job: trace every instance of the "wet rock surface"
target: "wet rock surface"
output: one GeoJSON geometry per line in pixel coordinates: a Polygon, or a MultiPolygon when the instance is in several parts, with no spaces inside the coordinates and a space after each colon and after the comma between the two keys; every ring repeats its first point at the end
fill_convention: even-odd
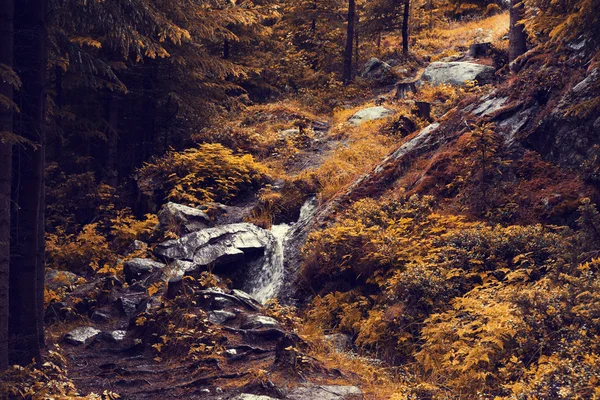
{"type": "Polygon", "coordinates": [[[247,261],[263,253],[269,242],[269,232],[249,223],[240,223],[210,228],[189,234],[177,240],[168,241],[158,245],[154,251],[157,256],[172,260],[180,260],[189,261],[200,267],[216,264],[224,264],[247,261]]]}
{"type": "Polygon", "coordinates": [[[210,227],[212,224],[210,217],[203,211],[198,209],[175,203],[169,202],[162,207],[158,214],[159,223],[162,229],[174,228],[189,233],[210,227]]]}
{"type": "Polygon", "coordinates": [[[386,118],[394,114],[394,111],[388,108],[381,106],[376,106],[363,109],[354,114],[348,121],[349,125],[359,126],[366,122],[386,118]]]}
{"type": "Polygon", "coordinates": [[[362,392],[358,387],[352,386],[319,385],[314,386],[310,385],[299,386],[291,390],[285,398],[289,400],[309,400],[307,399],[316,400],[360,400],[364,399],[362,392]]]}
{"type": "Polygon", "coordinates": [[[100,334],[101,332],[100,330],[90,326],[85,326],[87,327],[82,327],[76,328],[69,332],[65,335],[64,340],[66,343],[77,346],[85,344],[86,342],[100,334]]]}
{"type": "Polygon", "coordinates": [[[488,66],[466,62],[433,62],[426,68],[421,77],[421,80],[429,82],[434,85],[445,84],[460,85],[464,85],[466,81],[476,81],[480,84],[489,83],[494,79],[495,68],[488,66]]]}
{"type": "Polygon", "coordinates": [[[155,261],[147,259],[139,258],[135,258],[124,263],[124,273],[126,282],[130,284],[136,281],[140,281],[147,277],[152,273],[159,270],[162,270],[166,265],[162,263],[155,261]]]}
{"type": "Polygon", "coordinates": [[[373,57],[366,62],[361,72],[361,77],[380,83],[384,83],[392,81],[394,79],[394,75],[391,70],[393,69],[391,65],[377,58],[373,57]]]}

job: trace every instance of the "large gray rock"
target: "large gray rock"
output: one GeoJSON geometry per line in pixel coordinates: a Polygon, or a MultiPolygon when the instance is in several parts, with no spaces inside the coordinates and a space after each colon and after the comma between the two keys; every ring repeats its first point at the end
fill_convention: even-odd
{"type": "Polygon", "coordinates": [[[248,315],[244,317],[245,321],[243,323],[240,327],[243,329],[262,329],[279,328],[279,322],[273,318],[267,316],[261,315],[248,315]]]}
{"type": "Polygon", "coordinates": [[[89,340],[100,334],[101,330],[88,326],[86,327],[79,327],[74,329],[65,335],[64,340],[66,342],[73,345],[80,345],[84,344],[89,340]]]}
{"type": "Polygon", "coordinates": [[[163,230],[170,227],[176,227],[182,232],[189,233],[210,227],[212,225],[211,220],[206,213],[198,209],[175,203],[169,202],[162,207],[158,214],[158,217],[160,225],[163,230]]]}
{"type": "Polygon", "coordinates": [[[480,84],[487,83],[494,79],[495,68],[488,66],[466,62],[432,62],[425,70],[421,76],[421,81],[427,81],[434,85],[445,84],[460,85],[464,85],[466,81],[472,81],[476,80],[480,84]]]}
{"type": "Polygon", "coordinates": [[[362,392],[358,387],[352,386],[319,385],[314,386],[310,385],[304,386],[299,386],[291,390],[286,398],[286,399],[291,400],[360,400],[364,399],[362,392]]]}
{"type": "Polygon", "coordinates": [[[230,400],[278,400],[276,399],[271,397],[259,395],[247,394],[241,394],[230,400]]]}
{"type": "Polygon", "coordinates": [[[388,108],[381,106],[376,106],[363,109],[355,113],[348,121],[348,123],[355,126],[359,126],[368,121],[379,120],[390,116],[394,114],[394,111],[388,108]]]}
{"type": "Polygon", "coordinates": [[[250,255],[258,253],[263,253],[270,240],[269,232],[254,225],[246,223],[239,223],[206,229],[186,235],[179,239],[168,241],[158,245],[155,249],[155,254],[173,260],[181,260],[193,262],[198,267],[214,264],[226,264],[243,260],[250,255]]]}
{"type": "Polygon", "coordinates": [[[378,59],[374,57],[366,62],[361,72],[361,76],[368,79],[380,82],[384,82],[392,80],[394,76],[392,72],[392,66],[389,64],[378,59]]]}
{"type": "Polygon", "coordinates": [[[226,322],[236,318],[236,314],[232,312],[221,310],[214,310],[209,312],[208,317],[209,321],[214,324],[218,325],[222,325],[226,322]]]}
{"type": "Polygon", "coordinates": [[[256,203],[251,202],[243,206],[230,206],[218,203],[209,203],[199,206],[198,208],[209,216],[214,225],[225,225],[244,222],[244,219],[251,215],[256,203]]]}
{"type": "Polygon", "coordinates": [[[136,281],[140,281],[147,277],[152,273],[159,270],[163,269],[166,265],[159,262],[148,259],[139,258],[135,258],[124,263],[124,273],[126,281],[130,284],[136,281]]]}

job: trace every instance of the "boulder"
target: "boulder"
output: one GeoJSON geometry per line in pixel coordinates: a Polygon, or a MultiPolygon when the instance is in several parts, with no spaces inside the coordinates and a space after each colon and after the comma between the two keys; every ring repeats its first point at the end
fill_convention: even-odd
{"type": "Polygon", "coordinates": [[[352,386],[320,385],[304,385],[293,388],[285,399],[292,400],[360,400],[364,399],[362,392],[358,387],[352,386]]]}
{"type": "Polygon", "coordinates": [[[92,313],[91,317],[90,317],[92,321],[99,323],[106,323],[110,322],[111,318],[111,317],[108,313],[97,310],[92,313]]]}
{"type": "Polygon", "coordinates": [[[279,328],[279,322],[273,318],[267,316],[259,315],[245,315],[245,320],[240,327],[242,329],[262,329],[279,328]]]}
{"type": "Polygon", "coordinates": [[[175,203],[169,202],[162,207],[158,214],[158,217],[161,229],[165,230],[166,228],[173,227],[177,227],[177,230],[185,233],[189,233],[210,227],[212,225],[211,220],[206,213],[198,209],[175,203]]]}
{"type": "Polygon", "coordinates": [[[81,277],[69,271],[61,271],[50,269],[48,269],[45,274],[45,288],[51,290],[57,290],[64,287],[67,288],[71,288],[81,277]]]}
{"type": "Polygon", "coordinates": [[[460,85],[464,85],[466,81],[478,81],[479,84],[491,82],[494,78],[495,68],[488,66],[466,62],[432,62],[425,70],[421,76],[421,81],[427,81],[434,85],[445,84],[460,85]]]}
{"type": "Polygon", "coordinates": [[[121,341],[125,338],[127,332],[124,330],[113,330],[115,331],[106,332],[102,332],[100,336],[99,334],[99,339],[104,340],[108,342],[115,343],[117,343],[121,341]]]}
{"type": "Polygon", "coordinates": [[[262,304],[256,299],[247,293],[241,290],[237,289],[233,289],[232,294],[237,298],[244,304],[250,307],[251,308],[258,309],[262,308],[262,304]]]}
{"type": "Polygon", "coordinates": [[[232,312],[221,310],[214,310],[209,312],[208,317],[209,321],[214,324],[217,325],[222,325],[226,322],[228,321],[236,318],[236,314],[232,312]]]}
{"type": "Polygon", "coordinates": [[[376,106],[363,109],[355,113],[348,121],[349,125],[359,126],[363,124],[364,122],[382,119],[390,116],[394,114],[394,111],[388,108],[381,106],[376,106]]]}
{"type": "Polygon", "coordinates": [[[250,216],[255,205],[251,203],[245,206],[230,206],[219,203],[209,203],[199,206],[198,208],[209,216],[214,225],[225,225],[243,222],[245,218],[250,216]]]}
{"type": "Polygon", "coordinates": [[[219,265],[242,261],[254,255],[263,253],[270,240],[270,232],[248,223],[239,223],[206,229],[186,235],[179,239],[168,241],[158,245],[155,249],[155,254],[170,260],[181,260],[193,262],[198,268],[214,264],[219,265]]]}
{"type": "Polygon", "coordinates": [[[97,329],[90,326],[80,327],[74,329],[65,335],[64,341],[72,345],[80,345],[84,344],[89,340],[93,338],[98,335],[101,331],[97,329]]]}
{"type": "Polygon", "coordinates": [[[394,76],[392,72],[392,66],[389,64],[378,59],[374,57],[365,63],[361,73],[362,77],[367,79],[383,83],[394,79],[394,76]]]}
{"type": "Polygon", "coordinates": [[[144,293],[135,294],[131,295],[124,295],[118,298],[117,301],[118,308],[126,315],[130,317],[138,313],[138,311],[142,311],[144,301],[149,297],[144,293]]]}
{"type": "Polygon", "coordinates": [[[142,241],[138,240],[134,240],[128,248],[127,247],[126,253],[127,255],[132,253],[136,251],[146,250],[148,248],[148,244],[142,241]]]}
{"type": "Polygon", "coordinates": [[[126,282],[130,284],[136,281],[139,281],[144,279],[154,272],[163,269],[166,265],[152,260],[140,258],[135,258],[124,263],[124,273],[126,282]]]}
{"type": "Polygon", "coordinates": [[[247,394],[241,394],[231,399],[234,400],[278,400],[276,399],[271,397],[259,395],[247,394]]]}

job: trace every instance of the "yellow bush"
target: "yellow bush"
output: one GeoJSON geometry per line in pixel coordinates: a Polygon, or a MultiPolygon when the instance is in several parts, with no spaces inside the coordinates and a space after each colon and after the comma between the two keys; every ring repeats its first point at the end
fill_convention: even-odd
{"type": "Polygon", "coordinates": [[[171,151],[164,156],[149,163],[139,170],[138,185],[143,192],[149,195],[158,196],[159,202],[166,198],[173,201],[194,205],[199,205],[210,202],[226,202],[247,189],[254,188],[268,180],[269,172],[267,167],[259,163],[250,155],[237,155],[231,150],[219,144],[203,144],[195,149],[189,149],[183,152],[171,151]]]}
{"type": "Polygon", "coordinates": [[[413,197],[392,201],[366,199],[357,202],[330,227],[310,234],[305,249],[305,263],[303,271],[305,280],[319,295],[312,303],[309,318],[320,322],[324,328],[333,328],[352,333],[356,338],[356,344],[376,351],[382,357],[394,362],[412,358],[419,347],[422,323],[434,313],[446,310],[448,304],[484,283],[504,281],[511,283],[527,281],[561,269],[568,264],[571,233],[567,229],[547,228],[540,225],[528,226],[495,226],[467,221],[464,217],[434,213],[432,197],[413,197]]]}
{"type": "Polygon", "coordinates": [[[123,209],[118,212],[116,217],[110,221],[110,231],[112,238],[112,242],[118,249],[122,249],[129,245],[135,240],[147,240],[152,231],[158,224],[158,217],[153,214],[146,214],[144,220],[138,220],[131,214],[131,210],[127,209],[123,209]]]}
{"type": "Polygon", "coordinates": [[[59,227],[56,233],[47,234],[46,239],[46,252],[48,259],[48,264],[54,268],[59,270],[78,271],[85,271],[87,267],[96,270],[106,263],[115,261],[116,255],[110,247],[107,238],[98,232],[98,223],[85,225],[82,231],[77,234],[65,234],[63,229],[59,227]]]}

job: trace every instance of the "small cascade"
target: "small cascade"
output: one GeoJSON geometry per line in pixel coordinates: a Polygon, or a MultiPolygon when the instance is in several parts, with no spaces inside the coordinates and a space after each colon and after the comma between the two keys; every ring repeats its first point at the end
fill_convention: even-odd
{"type": "Polygon", "coordinates": [[[316,198],[311,198],[305,202],[300,211],[300,216],[297,222],[293,224],[281,224],[272,226],[270,232],[272,236],[267,250],[261,262],[253,268],[248,286],[248,292],[259,301],[264,304],[269,300],[278,296],[284,284],[286,274],[284,265],[285,259],[285,251],[288,239],[293,233],[295,228],[303,223],[312,216],[316,208],[316,198]]]}

